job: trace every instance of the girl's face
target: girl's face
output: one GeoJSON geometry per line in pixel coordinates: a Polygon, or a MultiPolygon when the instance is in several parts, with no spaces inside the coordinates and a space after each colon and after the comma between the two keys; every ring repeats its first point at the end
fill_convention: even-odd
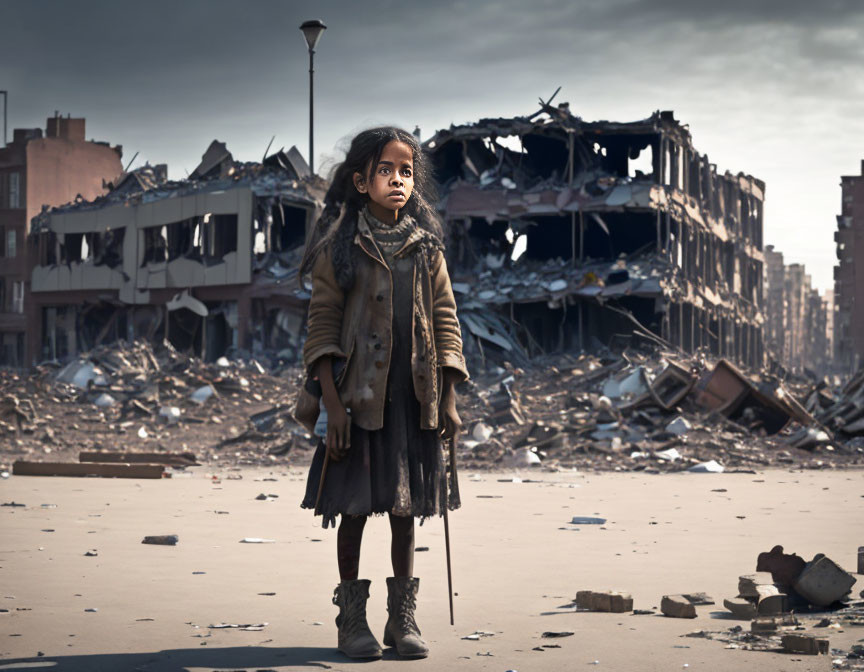
{"type": "Polygon", "coordinates": [[[414,184],[413,151],[409,145],[401,141],[393,140],[385,145],[378,163],[373,169],[371,182],[359,172],[355,172],[353,178],[355,186],[359,192],[368,194],[370,199],[369,207],[373,215],[384,221],[395,219],[398,215],[398,211],[405,206],[412,193],[414,184]]]}

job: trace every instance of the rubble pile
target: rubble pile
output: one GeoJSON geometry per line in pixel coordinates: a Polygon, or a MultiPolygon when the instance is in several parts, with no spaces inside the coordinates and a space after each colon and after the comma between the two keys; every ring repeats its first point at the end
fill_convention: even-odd
{"type": "MultiPolygon", "coordinates": [[[[804,468],[847,467],[864,463],[864,438],[858,434],[859,415],[864,417],[864,372],[839,391],[801,381],[788,388],[772,378],[752,379],[724,359],[714,361],[652,347],[598,355],[558,355],[535,358],[521,367],[506,363],[480,374],[461,386],[459,408],[464,427],[459,443],[459,462],[468,468],[517,468],[703,472],[748,471],[769,466],[804,468]]],[[[308,460],[317,440],[294,420],[290,411],[304,375],[299,364],[270,370],[250,356],[232,361],[222,357],[212,364],[179,352],[166,342],[155,348],[142,340],[131,344],[121,341],[94,349],[63,366],[43,363],[31,375],[0,371],[0,431],[4,469],[14,460],[77,461],[79,452],[193,452],[201,463],[253,465],[288,459],[300,465],[308,460]]]]}
{"type": "Polygon", "coordinates": [[[30,375],[0,370],[0,435],[3,448],[0,459],[5,470],[13,460],[78,461],[78,451],[116,451],[141,452],[194,451],[201,462],[217,461],[232,464],[266,464],[289,452],[296,437],[307,434],[289,417],[288,408],[293,391],[299,383],[300,369],[282,371],[279,376],[269,374],[256,360],[230,361],[223,357],[211,364],[180,353],[165,342],[155,349],[143,340],[130,344],[121,341],[97,348],[62,367],[45,363],[30,375]]]}
{"type": "Polygon", "coordinates": [[[726,470],[750,470],[771,466],[826,468],[864,464],[864,440],[825,426],[857,412],[864,418],[864,374],[857,377],[834,400],[826,386],[798,382],[790,389],[769,376],[755,381],[724,359],[713,361],[658,349],[628,350],[621,354],[571,356],[567,354],[537,358],[526,369],[508,365],[477,376],[461,399],[460,412],[467,429],[460,442],[460,462],[476,469],[487,466],[569,469],[719,472],[726,470]],[[795,399],[807,399],[806,407],[795,399]]]}

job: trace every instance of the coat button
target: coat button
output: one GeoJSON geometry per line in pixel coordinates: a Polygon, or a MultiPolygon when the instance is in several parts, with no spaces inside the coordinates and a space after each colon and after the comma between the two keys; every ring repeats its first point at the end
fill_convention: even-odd
{"type": "Polygon", "coordinates": [[[380,343],[376,343],[374,346],[375,351],[376,350],[380,350],[381,349],[381,345],[380,343]]]}
{"type": "Polygon", "coordinates": [[[382,294],[378,294],[376,298],[379,302],[383,301],[384,297],[382,294]]]}
{"type": "Polygon", "coordinates": [[[384,364],[385,363],[379,360],[375,362],[375,364],[376,368],[380,369],[383,368],[384,364]]]}

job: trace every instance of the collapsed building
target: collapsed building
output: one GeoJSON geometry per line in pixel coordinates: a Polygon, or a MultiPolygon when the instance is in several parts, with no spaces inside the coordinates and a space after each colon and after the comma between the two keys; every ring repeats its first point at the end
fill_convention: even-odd
{"type": "Polygon", "coordinates": [[[261,163],[238,163],[223,144],[214,140],[187,181],[168,181],[166,166],[148,166],[119,176],[105,196],[49,209],[33,219],[30,236],[32,320],[28,323],[29,339],[38,345],[38,358],[64,360],[96,346],[119,339],[167,340],[178,350],[211,361],[235,351],[271,352],[292,362],[298,354],[309,294],[298,287],[296,274],[308,230],[316,218],[327,183],[312,174],[296,148],[271,155],[261,163]]]}
{"type": "Polygon", "coordinates": [[[494,351],[514,361],[545,352],[619,345],[638,334],[661,339],[690,353],[701,349],[755,368],[763,362],[763,182],[747,174],[718,174],[716,166],[693,148],[690,131],[667,110],[637,122],[588,122],[570,113],[568,104],[541,103],[541,110],[528,117],[486,119],[441,130],[423,144],[431,153],[442,196],[440,208],[449,226],[448,256],[461,317],[472,338],[465,345],[483,360],[494,351]]]}

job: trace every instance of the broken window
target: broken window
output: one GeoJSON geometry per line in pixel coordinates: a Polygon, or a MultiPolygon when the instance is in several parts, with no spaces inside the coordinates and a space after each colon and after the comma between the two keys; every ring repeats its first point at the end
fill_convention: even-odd
{"type": "Polygon", "coordinates": [[[167,258],[169,262],[180,258],[201,260],[200,241],[200,230],[199,217],[195,217],[166,225],[167,249],[167,258]]]}
{"type": "Polygon", "coordinates": [[[142,266],[152,263],[158,263],[165,262],[168,258],[168,251],[167,228],[165,225],[160,227],[149,227],[144,229],[144,254],[142,266]]]}
{"type": "Polygon", "coordinates": [[[237,251],[237,227],[238,219],[236,214],[219,214],[215,215],[205,215],[204,220],[203,238],[202,243],[205,259],[221,261],[225,254],[237,251]]]}
{"type": "Polygon", "coordinates": [[[82,246],[84,237],[84,233],[66,233],[61,244],[61,263],[69,264],[82,261],[82,246]]]}
{"type": "Polygon", "coordinates": [[[57,264],[57,236],[55,232],[51,231],[42,231],[38,237],[39,259],[39,264],[43,266],[50,266],[57,264]]]}

